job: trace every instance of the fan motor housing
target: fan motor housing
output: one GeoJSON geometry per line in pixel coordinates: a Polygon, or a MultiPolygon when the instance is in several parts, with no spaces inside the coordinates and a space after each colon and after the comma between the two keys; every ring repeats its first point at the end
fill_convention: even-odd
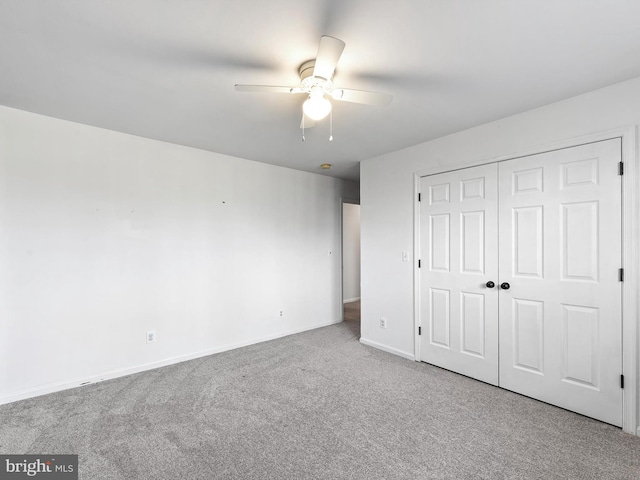
{"type": "Polygon", "coordinates": [[[299,73],[301,80],[303,80],[313,75],[313,71],[315,67],[315,59],[313,59],[305,62],[300,65],[299,69],[299,73]]]}
{"type": "Polygon", "coordinates": [[[316,61],[313,59],[305,62],[299,67],[299,72],[301,80],[301,85],[305,90],[310,91],[314,87],[318,87],[326,92],[330,92],[333,84],[331,80],[320,77],[314,77],[313,73],[316,61]]]}

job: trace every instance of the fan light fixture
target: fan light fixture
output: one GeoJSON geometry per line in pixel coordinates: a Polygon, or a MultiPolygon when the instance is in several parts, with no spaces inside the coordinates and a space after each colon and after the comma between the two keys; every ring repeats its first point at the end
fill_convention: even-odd
{"type": "Polygon", "coordinates": [[[298,69],[300,80],[300,86],[286,86],[235,84],[235,90],[243,92],[266,92],[290,94],[304,94],[309,96],[302,105],[303,113],[300,125],[302,132],[302,141],[305,141],[305,128],[313,127],[315,122],[329,116],[329,141],[333,141],[332,112],[332,100],[344,102],[383,106],[388,104],[393,99],[391,95],[375,92],[347,89],[342,88],[338,89],[333,88],[333,77],[336,67],[345,47],[343,40],[324,35],[320,39],[320,43],[316,57],[302,63],[298,69]]]}
{"type": "Polygon", "coordinates": [[[320,120],[326,117],[331,112],[332,106],[330,101],[320,92],[312,92],[307,100],[303,103],[303,113],[313,120],[320,120]]]}

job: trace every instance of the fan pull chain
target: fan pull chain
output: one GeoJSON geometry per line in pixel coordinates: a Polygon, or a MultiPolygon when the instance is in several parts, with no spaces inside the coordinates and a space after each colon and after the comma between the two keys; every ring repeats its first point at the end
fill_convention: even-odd
{"type": "Polygon", "coordinates": [[[302,120],[302,142],[305,142],[305,117],[303,113],[302,120]]]}
{"type": "Polygon", "coordinates": [[[329,140],[330,142],[333,141],[332,128],[332,111],[330,111],[330,131],[329,140]]]}

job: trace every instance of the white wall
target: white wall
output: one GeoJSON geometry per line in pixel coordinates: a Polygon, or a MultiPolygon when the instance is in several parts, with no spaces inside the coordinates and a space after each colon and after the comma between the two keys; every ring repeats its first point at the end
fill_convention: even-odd
{"type": "Polygon", "coordinates": [[[340,261],[341,197],[359,198],[355,183],[169,144],[0,107],[0,403],[148,368],[337,322],[341,320],[340,261]],[[156,330],[157,343],[146,344],[146,330],[156,330]]]}
{"type": "Polygon", "coordinates": [[[343,207],[343,298],[344,302],[353,301],[360,299],[360,205],[344,203],[343,207]]]}
{"type": "MultiPolygon", "coordinates": [[[[615,128],[640,124],[640,77],[632,80],[438,139],[396,152],[362,162],[361,169],[362,299],[362,341],[409,358],[414,357],[414,262],[402,263],[401,255],[402,250],[413,251],[414,227],[414,173],[439,166],[460,165],[520,152],[532,147],[605,131],[615,128]],[[378,322],[381,316],[387,317],[387,329],[381,329],[378,322]]],[[[639,238],[636,230],[634,234],[637,245],[639,238]]]]}

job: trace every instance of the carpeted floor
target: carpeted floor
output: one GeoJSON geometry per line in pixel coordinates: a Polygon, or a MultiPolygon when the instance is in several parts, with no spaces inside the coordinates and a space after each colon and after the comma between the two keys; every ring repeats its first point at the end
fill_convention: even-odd
{"type": "Polygon", "coordinates": [[[11,404],[0,406],[0,453],[79,453],[81,479],[568,479],[640,479],[640,439],[611,426],[428,365],[409,361],[360,344],[351,321],[139,374],[11,404]]]}

